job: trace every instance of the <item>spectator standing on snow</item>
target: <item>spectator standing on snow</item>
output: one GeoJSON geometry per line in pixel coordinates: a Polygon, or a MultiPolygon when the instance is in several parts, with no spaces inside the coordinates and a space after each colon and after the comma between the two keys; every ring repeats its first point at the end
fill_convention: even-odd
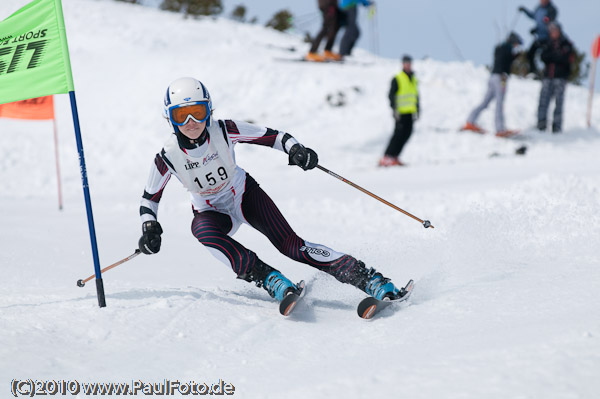
{"type": "Polygon", "coordinates": [[[323,23],[321,29],[315,38],[313,39],[310,50],[306,57],[307,61],[315,61],[319,62],[326,61],[339,61],[341,58],[340,54],[332,52],[335,39],[340,27],[340,23],[341,13],[338,7],[338,0],[319,0],[318,5],[323,17],[323,23]],[[318,50],[321,42],[326,37],[326,42],[323,55],[318,54],[318,50]]]}
{"type": "Polygon", "coordinates": [[[339,0],[339,7],[342,11],[345,24],[345,30],[340,43],[340,54],[342,57],[350,55],[354,46],[360,35],[360,31],[357,22],[357,16],[358,12],[357,5],[360,4],[367,7],[375,3],[369,0],[339,0]]]}
{"type": "Polygon", "coordinates": [[[469,116],[466,123],[461,130],[473,131],[479,133],[486,133],[483,129],[476,124],[476,122],[480,114],[489,104],[494,98],[496,102],[495,120],[496,135],[500,137],[507,137],[515,134],[515,131],[505,129],[503,107],[507,84],[508,77],[510,73],[511,65],[519,54],[515,51],[522,42],[521,38],[516,33],[511,32],[506,41],[496,46],[494,53],[494,63],[491,75],[488,82],[488,87],[482,103],[473,110],[469,116]]]}
{"type": "MultiPolygon", "coordinates": [[[[250,175],[236,164],[234,148],[238,142],[272,147],[288,155],[289,165],[295,165],[305,170],[314,169],[318,163],[317,154],[311,148],[306,148],[288,133],[231,120],[213,120],[212,100],[206,87],[195,78],[179,78],[168,86],[164,101],[164,115],[172,129],[172,133],[160,152],[155,156],[141,202],[140,212],[143,234],[139,241],[139,250],[145,254],[154,254],[160,251],[162,229],[157,219],[158,207],[165,187],[173,174],[190,193],[193,215],[191,232],[217,259],[225,264],[241,279],[263,288],[273,297],[280,301],[291,293],[298,293],[299,288],[277,270],[260,259],[256,254],[231,237],[242,223],[246,223],[266,236],[281,253],[294,260],[306,264],[331,275],[341,282],[350,284],[378,299],[399,297],[406,292],[402,289],[397,289],[392,282],[350,255],[338,252],[323,245],[309,242],[296,235],[273,201],[250,175]]],[[[302,187],[297,186],[296,194],[302,193],[302,187]]]]}
{"type": "Polygon", "coordinates": [[[543,45],[541,56],[542,60],[545,65],[542,82],[542,88],[540,94],[538,112],[538,121],[537,126],[540,131],[545,131],[547,127],[547,120],[549,105],[552,99],[555,98],[555,107],[553,115],[552,130],[555,134],[562,131],[563,110],[564,98],[567,80],[571,72],[571,66],[574,59],[574,51],[572,43],[562,34],[560,26],[556,23],[550,23],[549,27],[550,39],[543,45]]]}
{"type": "Polygon", "coordinates": [[[379,166],[404,166],[404,163],[399,160],[399,155],[412,134],[413,128],[413,122],[418,118],[420,111],[418,85],[417,80],[412,69],[412,58],[405,54],[402,59],[402,70],[394,78],[391,83],[389,94],[390,105],[392,109],[395,122],[395,126],[393,134],[383,156],[379,162],[379,166]]]}
{"type": "Polygon", "coordinates": [[[537,53],[549,38],[548,24],[556,20],[558,12],[555,6],[551,2],[550,0],[540,0],[540,4],[536,7],[534,11],[530,11],[521,5],[518,10],[526,14],[527,16],[535,21],[536,25],[531,31],[535,38],[527,53],[527,57],[529,65],[529,72],[538,75],[535,59],[537,53]]]}

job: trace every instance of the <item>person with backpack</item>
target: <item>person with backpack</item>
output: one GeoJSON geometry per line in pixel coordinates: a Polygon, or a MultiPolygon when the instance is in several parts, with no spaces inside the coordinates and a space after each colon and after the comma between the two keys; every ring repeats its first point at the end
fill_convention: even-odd
{"type": "Polygon", "coordinates": [[[541,58],[545,66],[542,81],[542,86],[540,94],[537,118],[537,126],[540,131],[545,131],[547,127],[547,119],[550,102],[554,97],[555,101],[555,106],[552,123],[552,133],[560,133],[562,129],[564,99],[567,80],[571,72],[571,66],[574,60],[574,49],[572,43],[564,36],[558,23],[550,23],[548,27],[549,29],[549,39],[542,48],[541,58]]]}

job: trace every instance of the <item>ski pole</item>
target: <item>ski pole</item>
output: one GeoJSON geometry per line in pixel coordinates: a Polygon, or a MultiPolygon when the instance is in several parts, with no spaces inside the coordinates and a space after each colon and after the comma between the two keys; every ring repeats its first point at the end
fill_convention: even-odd
{"type": "MultiPolygon", "coordinates": [[[[141,253],[140,249],[136,249],[133,254],[113,264],[102,269],[101,268],[101,273],[102,273],[111,269],[115,267],[132,259],[141,253]]],[[[77,282],[77,286],[82,287],[84,287],[86,282],[90,280],[95,277],[95,273],[87,278],[83,280],[83,279],[78,280],[77,282]]]]}
{"type": "Polygon", "coordinates": [[[520,16],[520,12],[518,10],[514,18],[513,19],[510,29],[509,33],[513,31],[514,31],[515,28],[520,16]]]}
{"type": "Polygon", "coordinates": [[[407,212],[393,204],[385,200],[363,188],[350,181],[320,165],[315,166],[321,170],[338,179],[344,182],[366,194],[402,213],[420,222],[426,228],[435,228],[428,220],[423,220],[407,212]]]}
{"type": "Polygon", "coordinates": [[[447,39],[448,39],[453,47],[455,53],[459,58],[462,61],[466,61],[465,57],[463,55],[459,47],[453,38],[444,20],[441,15],[441,14],[438,13],[438,17],[441,25],[446,34],[447,39]]]}
{"type": "Polygon", "coordinates": [[[379,35],[377,23],[377,17],[376,6],[374,2],[369,8],[369,19],[371,31],[370,33],[371,37],[371,49],[375,55],[379,55],[379,35]]]}

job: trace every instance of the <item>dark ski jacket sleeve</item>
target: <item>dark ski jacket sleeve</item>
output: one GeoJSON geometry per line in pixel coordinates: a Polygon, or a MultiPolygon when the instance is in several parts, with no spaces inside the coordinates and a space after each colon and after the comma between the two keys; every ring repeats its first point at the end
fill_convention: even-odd
{"type": "Polygon", "coordinates": [[[396,111],[396,94],[398,90],[398,86],[397,79],[394,77],[392,80],[390,90],[388,96],[390,103],[391,108],[396,111]]]}

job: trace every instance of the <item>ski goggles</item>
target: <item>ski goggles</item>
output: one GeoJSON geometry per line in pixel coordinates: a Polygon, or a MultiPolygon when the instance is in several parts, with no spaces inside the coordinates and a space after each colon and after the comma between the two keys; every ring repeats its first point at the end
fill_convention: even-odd
{"type": "Polygon", "coordinates": [[[199,101],[201,102],[189,103],[187,104],[174,106],[169,109],[169,118],[174,125],[183,126],[191,119],[199,123],[206,121],[210,116],[210,109],[207,101],[199,101]]]}

